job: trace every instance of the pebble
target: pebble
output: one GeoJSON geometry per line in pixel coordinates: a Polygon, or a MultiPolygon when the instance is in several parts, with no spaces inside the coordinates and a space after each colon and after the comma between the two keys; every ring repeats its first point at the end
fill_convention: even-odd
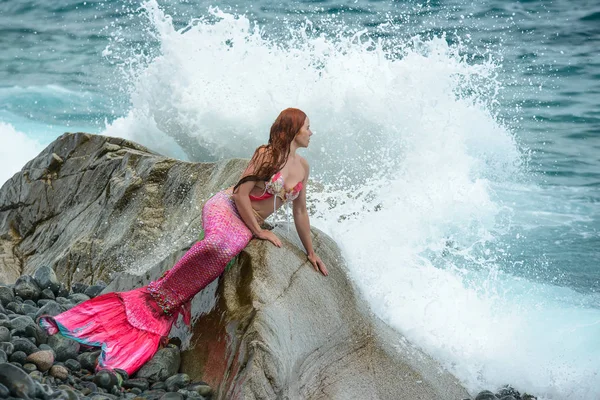
{"type": "Polygon", "coordinates": [[[23,370],[29,374],[32,372],[36,371],[37,369],[36,365],[32,363],[25,363],[23,366],[23,370]]]}
{"type": "Polygon", "coordinates": [[[31,342],[30,340],[22,338],[13,338],[11,342],[14,346],[14,351],[16,352],[21,351],[25,353],[27,355],[29,355],[39,350],[36,345],[31,342]]]}
{"type": "Polygon", "coordinates": [[[50,368],[49,373],[52,377],[63,380],[67,379],[69,375],[69,372],[67,368],[63,366],[59,365],[54,365],[50,368]]]}
{"type": "Polygon", "coordinates": [[[11,336],[10,330],[8,328],[4,326],[0,326],[0,342],[10,342],[11,336]]]}
{"type": "Polygon", "coordinates": [[[49,370],[52,366],[54,362],[55,358],[53,352],[48,350],[42,350],[31,354],[27,357],[26,361],[35,364],[38,370],[45,372],[49,370]]]}
{"type": "Polygon", "coordinates": [[[26,362],[27,356],[26,352],[20,351],[14,351],[9,358],[9,361],[12,362],[18,363],[22,365],[26,362]]]}

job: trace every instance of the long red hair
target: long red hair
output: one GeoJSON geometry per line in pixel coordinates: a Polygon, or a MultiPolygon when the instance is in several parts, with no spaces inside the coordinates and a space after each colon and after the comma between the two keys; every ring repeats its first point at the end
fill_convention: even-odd
{"type": "Polygon", "coordinates": [[[291,144],[295,137],[302,127],[307,117],[304,112],[296,108],[288,108],[282,111],[271,126],[268,144],[260,146],[256,149],[249,164],[254,165],[254,170],[249,174],[242,177],[234,187],[234,191],[243,183],[249,181],[267,181],[284,166],[287,161],[290,151],[291,144]]]}

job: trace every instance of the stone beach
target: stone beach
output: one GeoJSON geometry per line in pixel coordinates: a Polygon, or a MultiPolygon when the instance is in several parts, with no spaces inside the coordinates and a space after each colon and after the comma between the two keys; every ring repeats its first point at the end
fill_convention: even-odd
{"type": "Polygon", "coordinates": [[[50,267],[39,267],[32,276],[23,275],[12,285],[0,285],[0,398],[77,399],[113,399],[117,398],[132,399],[211,399],[212,388],[203,381],[192,381],[186,373],[180,373],[180,349],[176,344],[170,343],[162,349],[131,378],[124,371],[94,371],[100,349],[88,347],[61,335],[48,336],[35,322],[40,315],[55,315],[99,294],[107,285],[101,281],[92,286],[78,282],[69,292],[50,267]]]}

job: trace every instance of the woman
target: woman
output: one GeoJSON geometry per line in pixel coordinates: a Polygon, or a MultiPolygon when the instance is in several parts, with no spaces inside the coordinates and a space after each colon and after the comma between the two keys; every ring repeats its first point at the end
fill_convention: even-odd
{"type": "Polygon", "coordinates": [[[179,313],[189,324],[189,305],[194,296],[223,272],[228,262],[240,252],[253,237],[271,242],[281,248],[281,241],[273,232],[261,229],[261,222],[283,204],[293,201],[293,212],[296,228],[309,260],[316,270],[327,276],[328,272],[322,261],[314,252],[310,235],[309,217],[306,208],[306,187],[310,168],[305,159],[296,154],[297,149],[308,146],[312,134],[308,117],[301,110],[290,108],[281,112],[271,127],[269,142],[256,150],[240,181],[233,187],[217,193],[204,204],[202,217],[203,221],[204,239],[197,243],[168,271],[159,279],[144,287],[125,292],[105,294],[84,302],[69,310],[54,317],[45,316],[40,318],[40,325],[50,334],[60,333],[81,343],[102,348],[97,369],[124,369],[130,376],[150,359],[167,336],[179,313]]]}

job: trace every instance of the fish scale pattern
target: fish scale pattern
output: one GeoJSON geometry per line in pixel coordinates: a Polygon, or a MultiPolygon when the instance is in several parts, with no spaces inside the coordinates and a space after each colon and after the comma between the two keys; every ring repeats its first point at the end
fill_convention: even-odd
{"type": "Polygon", "coordinates": [[[186,254],[168,271],[159,279],[149,284],[148,288],[151,295],[166,314],[172,315],[193,298],[197,293],[222,274],[229,261],[242,251],[252,238],[252,233],[241,218],[230,195],[223,190],[215,195],[204,204],[202,218],[204,233],[204,239],[194,244],[186,254]]]}

